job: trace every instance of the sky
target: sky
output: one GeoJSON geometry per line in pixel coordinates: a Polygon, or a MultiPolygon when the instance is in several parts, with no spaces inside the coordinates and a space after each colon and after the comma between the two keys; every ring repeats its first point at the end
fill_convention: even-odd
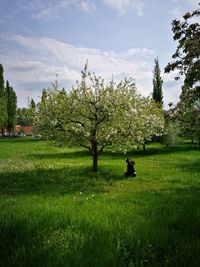
{"type": "Polygon", "coordinates": [[[153,88],[152,81],[153,77],[154,59],[158,57],[160,65],[163,84],[164,103],[166,108],[170,102],[176,103],[179,98],[182,81],[174,81],[175,73],[165,74],[164,67],[172,60],[171,56],[175,51],[177,45],[174,41],[171,25],[173,19],[180,18],[187,12],[197,9],[199,0],[28,0],[0,0],[0,63],[4,68],[4,77],[14,89],[17,95],[19,107],[27,107],[29,99],[33,98],[37,103],[40,99],[42,88],[51,88],[53,82],[57,80],[60,87],[69,90],[81,78],[80,74],[87,60],[89,70],[104,78],[107,83],[112,79],[116,81],[131,77],[135,80],[138,92],[145,96],[151,95],[153,88]]]}

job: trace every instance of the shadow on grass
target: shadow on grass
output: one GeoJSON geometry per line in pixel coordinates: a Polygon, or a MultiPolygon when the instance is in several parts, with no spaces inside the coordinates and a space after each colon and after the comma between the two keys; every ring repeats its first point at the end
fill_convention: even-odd
{"type": "Polygon", "coordinates": [[[12,172],[2,173],[0,183],[0,193],[5,194],[11,195],[28,194],[51,194],[56,193],[60,194],[80,192],[82,191],[93,192],[108,192],[110,187],[114,181],[124,179],[123,173],[120,174],[111,170],[106,166],[102,171],[101,168],[97,174],[91,172],[91,166],[81,166],[79,170],[76,166],[69,166],[66,168],[54,168],[44,169],[40,168],[31,170],[33,171],[17,172],[12,172]]]}
{"type": "MultiPolygon", "coordinates": [[[[115,159],[131,157],[138,157],[147,156],[167,154],[181,152],[186,152],[193,151],[197,150],[200,151],[198,145],[199,144],[184,143],[183,144],[175,145],[167,147],[168,146],[162,145],[157,145],[159,144],[154,145],[150,144],[151,145],[146,145],[146,151],[144,152],[141,147],[137,150],[138,149],[130,149],[130,150],[126,155],[122,152],[112,152],[111,148],[110,147],[106,148],[106,150],[102,155],[107,158],[115,159]]],[[[45,153],[46,154],[38,153],[32,154],[31,153],[30,158],[41,159],[45,159],[56,158],[60,159],[63,158],[68,158],[85,157],[90,156],[89,150],[85,150],[79,147],[78,146],[76,151],[75,151],[60,153],[49,154],[45,153]]],[[[40,138],[26,137],[19,137],[10,139],[4,138],[0,138],[0,142],[15,143],[22,143],[33,142],[31,143],[40,142],[44,142],[44,140],[40,138]]]]}
{"type": "MultiPolygon", "coordinates": [[[[190,267],[199,266],[200,262],[199,254],[200,244],[200,230],[199,226],[200,220],[200,215],[199,211],[200,199],[198,192],[187,192],[183,191],[179,192],[169,192],[171,193],[166,192],[165,194],[161,193],[146,192],[138,194],[138,199],[141,199],[141,215],[144,215],[145,220],[144,224],[139,226],[139,232],[141,249],[139,258],[147,258],[148,264],[143,266],[166,266],[170,267],[175,266],[179,267],[184,266],[190,267]],[[146,200],[145,206],[142,201],[146,200]]],[[[135,251],[137,247],[136,240],[127,239],[130,241],[126,243],[126,250],[125,250],[128,263],[132,262],[136,259],[135,251]]]]}
{"type": "Polygon", "coordinates": [[[192,177],[194,173],[199,173],[199,178],[200,176],[200,158],[198,159],[194,159],[191,161],[187,161],[180,163],[180,161],[177,165],[177,163],[172,164],[179,168],[183,170],[182,171],[191,173],[191,177],[192,177]]]}
{"type": "MultiPolygon", "coordinates": [[[[172,153],[188,152],[196,150],[198,150],[198,148],[192,145],[183,146],[179,145],[181,146],[174,146],[168,147],[164,146],[155,148],[149,147],[145,152],[141,150],[131,150],[127,153],[125,154],[122,152],[113,152],[110,150],[106,150],[103,154],[99,156],[99,159],[103,158],[106,160],[116,160],[120,159],[124,160],[124,159],[133,157],[136,158],[149,156],[158,155],[166,155],[172,153]]],[[[72,151],[57,153],[37,153],[29,155],[30,159],[38,159],[36,160],[45,159],[74,159],[86,157],[91,157],[91,155],[88,150],[75,150],[77,151],[72,151]]],[[[78,146],[77,149],[81,149],[78,146]]]]}
{"type": "Polygon", "coordinates": [[[166,147],[168,146],[152,147],[151,145],[149,148],[147,144],[146,151],[141,150],[134,150],[131,152],[129,152],[129,154],[131,153],[137,157],[145,156],[160,155],[165,155],[173,153],[189,152],[192,151],[199,150],[197,146],[190,144],[186,145],[184,144],[180,145],[182,144],[176,146],[172,146],[166,147]]]}
{"type": "Polygon", "coordinates": [[[4,211],[6,215],[0,224],[0,230],[2,238],[2,266],[28,266],[32,267],[37,266],[47,266],[51,267],[60,266],[71,266],[118,267],[135,266],[139,267],[143,266],[150,267],[154,266],[161,267],[198,267],[200,264],[199,252],[200,248],[200,215],[199,211],[200,199],[198,193],[174,192],[159,193],[151,192],[138,192],[125,198],[117,205],[120,210],[112,209],[112,205],[105,213],[101,213],[101,219],[99,224],[98,213],[95,212],[95,207],[90,206],[90,211],[86,207],[79,215],[82,206],[78,207],[75,213],[71,213],[62,208],[59,211],[58,202],[51,201],[49,205],[45,205],[46,200],[35,206],[33,202],[29,202],[25,210],[19,206],[9,210],[6,205],[7,210],[4,211]],[[120,213],[122,203],[127,213],[120,213]],[[62,246],[66,243],[70,241],[70,247],[62,246]],[[92,220],[88,221],[88,211],[92,220]],[[84,243],[79,240],[84,236],[84,243]],[[109,220],[109,224],[105,223],[109,220]],[[29,214],[29,207],[31,211],[29,214]]]}
{"type": "Polygon", "coordinates": [[[62,152],[54,153],[40,153],[30,154],[29,158],[32,159],[40,160],[43,159],[76,159],[86,157],[91,157],[90,153],[86,150],[87,151],[83,151],[79,150],[81,151],[62,152]]]}
{"type": "MultiPolygon", "coordinates": [[[[195,267],[200,266],[200,259],[199,255],[200,247],[200,206],[199,183],[196,182],[188,191],[185,184],[178,191],[173,186],[170,190],[154,191],[150,188],[135,192],[122,193],[102,204],[100,215],[101,224],[92,219],[88,225],[87,208],[77,207],[77,214],[66,212],[67,208],[59,209],[58,202],[53,200],[49,205],[41,204],[36,206],[33,200],[24,207],[12,205],[10,210],[7,202],[5,206],[5,211],[0,227],[2,242],[1,251],[3,256],[0,261],[1,266],[50,266],[96,266],[101,267],[105,266],[116,267],[135,266],[139,267],[144,266],[150,267],[154,266],[161,267],[195,267]],[[68,244],[70,235],[75,245],[65,258],[66,248],[64,246],[64,254],[61,255],[63,242],[68,244]],[[69,230],[68,225],[73,217],[76,227],[69,230]],[[77,235],[84,236],[84,243],[79,242],[77,235]],[[45,247],[48,242],[52,241],[52,246],[45,247]],[[87,212],[81,217],[79,211],[87,212]],[[12,216],[15,211],[17,216],[12,216]],[[106,208],[104,214],[104,204],[106,208]],[[73,264],[68,265],[69,261],[73,264]],[[114,207],[118,206],[119,210],[114,207]]],[[[109,166],[104,165],[97,175],[91,174],[91,166],[85,163],[79,169],[74,165],[69,164],[64,168],[40,168],[29,171],[17,171],[1,173],[0,186],[0,193],[9,195],[54,194],[68,194],[82,191],[89,192],[108,192],[114,182],[125,177],[109,166]]],[[[71,158],[75,160],[80,157],[88,157],[88,151],[75,152],[66,153],[42,154],[34,154],[29,157],[37,160],[44,159],[60,159],[71,158]]],[[[184,146],[154,149],[147,147],[147,156],[181,152],[188,152],[194,150],[194,146],[184,146]]],[[[173,162],[178,168],[191,174],[200,172],[199,160],[194,158],[186,162],[173,162]]],[[[113,160],[128,157],[141,157],[145,154],[141,151],[132,151],[126,155],[107,151],[103,156],[103,160],[113,160]]],[[[95,212],[96,206],[90,206],[89,213],[98,216],[95,212]]]]}
{"type": "Polygon", "coordinates": [[[32,137],[13,137],[11,138],[7,137],[5,138],[0,138],[0,142],[15,143],[23,143],[32,142],[45,141],[40,138],[34,137],[36,138],[32,137]]]}

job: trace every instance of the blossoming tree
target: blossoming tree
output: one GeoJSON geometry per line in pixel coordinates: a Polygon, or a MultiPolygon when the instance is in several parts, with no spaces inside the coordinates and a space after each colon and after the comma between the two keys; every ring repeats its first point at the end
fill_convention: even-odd
{"type": "Polygon", "coordinates": [[[128,145],[136,143],[145,138],[149,140],[152,135],[157,133],[158,126],[162,124],[162,120],[160,111],[157,106],[152,106],[152,101],[147,98],[142,98],[136,91],[135,84],[132,79],[126,80],[119,83],[112,81],[106,86],[103,79],[89,72],[88,73],[87,64],[82,72],[82,78],[80,82],[77,82],[77,86],[67,93],[65,90],[59,91],[56,85],[53,89],[46,90],[43,96],[36,118],[36,124],[42,136],[48,139],[52,139],[64,143],[81,146],[88,149],[93,158],[93,164],[92,168],[93,172],[97,172],[98,168],[98,158],[107,145],[112,145],[118,148],[126,148],[128,145]],[[152,124],[158,125],[153,128],[152,124]],[[145,112],[143,109],[146,104],[145,112]],[[148,122],[146,118],[149,116],[148,122]]]}

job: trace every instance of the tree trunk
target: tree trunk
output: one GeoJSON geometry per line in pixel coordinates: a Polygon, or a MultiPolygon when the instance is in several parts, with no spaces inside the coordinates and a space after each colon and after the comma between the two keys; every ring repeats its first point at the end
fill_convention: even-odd
{"type": "Polygon", "coordinates": [[[97,155],[93,155],[93,165],[92,170],[95,174],[98,170],[98,153],[97,155]]]}
{"type": "Polygon", "coordinates": [[[1,131],[2,137],[6,138],[4,137],[6,137],[5,132],[4,130],[6,129],[2,128],[1,131]]]}
{"type": "Polygon", "coordinates": [[[146,146],[147,145],[143,144],[143,151],[146,152],[146,146]]]}
{"type": "Polygon", "coordinates": [[[98,154],[97,143],[94,141],[92,144],[93,159],[93,165],[92,170],[95,174],[98,170],[98,154]]]}

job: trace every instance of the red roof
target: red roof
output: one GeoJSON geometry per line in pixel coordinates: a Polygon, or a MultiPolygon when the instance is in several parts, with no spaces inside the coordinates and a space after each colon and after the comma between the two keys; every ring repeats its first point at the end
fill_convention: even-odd
{"type": "Polygon", "coordinates": [[[33,126],[26,126],[16,125],[16,132],[18,133],[19,132],[23,132],[25,134],[32,134],[33,132],[33,126]]]}

